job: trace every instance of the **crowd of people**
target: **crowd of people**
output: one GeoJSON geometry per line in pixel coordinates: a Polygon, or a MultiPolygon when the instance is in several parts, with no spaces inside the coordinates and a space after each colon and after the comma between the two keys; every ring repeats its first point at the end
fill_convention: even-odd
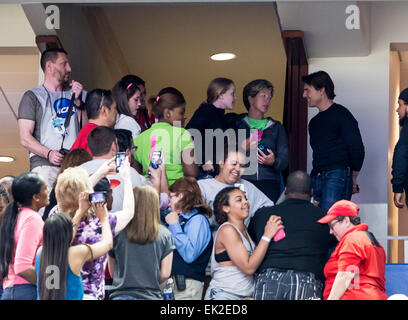
{"type": "Polygon", "coordinates": [[[48,49],[40,57],[45,80],[41,86],[27,91],[20,102],[18,120],[21,144],[29,151],[30,171],[0,180],[0,271],[2,300],[130,300],[163,299],[163,290],[170,278],[174,280],[174,299],[179,300],[230,300],[385,299],[385,251],[358,216],[359,207],[350,201],[353,193],[359,192],[357,177],[364,161],[364,148],[357,121],[348,109],[334,102],[334,85],[327,72],[321,71],[303,77],[305,98],[309,107],[317,107],[320,111],[309,123],[310,141],[313,152],[313,172],[296,171],[283,178],[290,159],[287,134],[279,121],[267,116],[274,91],[272,83],[264,79],[251,80],[243,89],[243,102],[249,113],[237,114],[231,111],[237,98],[235,84],[230,78],[215,78],[208,84],[206,100],[197,108],[189,122],[185,123],[186,100],[178,88],[166,87],[147,101],[146,82],[134,75],[126,75],[109,90],[97,88],[87,92],[79,82],[70,79],[71,70],[67,53],[62,49],[48,49]],[[247,160],[255,161],[255,170],[247,171],[254,164],[247,160]]]}

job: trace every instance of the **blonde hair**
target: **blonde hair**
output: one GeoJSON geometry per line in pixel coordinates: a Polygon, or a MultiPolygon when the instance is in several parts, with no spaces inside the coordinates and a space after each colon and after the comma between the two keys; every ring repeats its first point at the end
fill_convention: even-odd
{"type": "Polygon", "coordinates": [[[133,219],[129,223],[126,228],[127,236],[129,242],[133,242],[142,245],[153,242],[157,238],[160,220],[160,210],[159,195],[155,188],[148,185],[141,185],[134,188],[135,206],[135,211],[133,219]]]}
{"type": "Polygon", "coordinates": [[[55,189],[56,198],[60,211],[64,212],[70,215],[72,219],[78,207],[78,202],[79,196],[81,192],[94,193],[88,174],[86,170],[80,167],[72,167],[64,170],[58,177],[55,189]]]}

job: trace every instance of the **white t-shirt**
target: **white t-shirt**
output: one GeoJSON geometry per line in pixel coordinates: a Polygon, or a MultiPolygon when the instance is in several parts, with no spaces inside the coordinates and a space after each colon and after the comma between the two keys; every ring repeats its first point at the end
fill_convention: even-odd
{"type": "MultiPolygon", "coordinates": [[[[123,210],[124,190],[124,185],[123,180],[119,174],[113,175],[107,175],[108,180],[118,180],[120,184],[112,190],[113,203],[111,212],[115,212],[123,210]]],[[[84,168],[88,173],[88,174],[92,174],[98,170],[102,164],[109,160],[103,159],[95,159],[82,164],[80,167],[84,168]]],[[[130,168],[130,172],[131,178],[132,188],[142,184],[142,180],[140,175],[134,168],[130,168]]]]}
{"type": "MultiPolygon", "coordinates": [[[[254,185],[248,181],[244,179],[239,179],[235,184],[243,184],[246,195],[250,206],[249,215],[244,222],[247,227],[251,218],[259,208],[267,206],[272,206],[275,204],[267,196],[254,185]]],[[[218,181],[214,178],[211,179],[203,179],[197,181],[201,190],[203,197],[205,202],[213,208],[214,201],[216,196],[223,188],[235,186],[232,184],[230,185],[222,183],[218,181]]],[[[212,216],[210,220],[213,231],[215,226],[218,230],[218,226],[212,216]]]]}
{"type": "Polygon", "coordinates": [[[132,138],[135,139],[141,132],[141,128],[137,121],[131,117],[123,114],[117,114],[116,123],[114,128],[117,129],[124,129],[128,130],[132,132],[132,138]]]}

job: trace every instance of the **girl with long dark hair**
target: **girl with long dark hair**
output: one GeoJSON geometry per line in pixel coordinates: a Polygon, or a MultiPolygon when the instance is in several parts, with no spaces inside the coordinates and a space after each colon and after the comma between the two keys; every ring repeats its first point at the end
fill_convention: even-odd
{"type": "MultiPolygon", "coordinates": [[[[82,300],[84,292],[80,273],[83,266],[86,261],[96,259],[105,254],[112,248],[113,242],[112,231],[111,233],[106,205],[103,203],[92,203],[92,207],[101,224],[102,234],[101,240],[91,245],[86,244],[82,244],[71,246],[73,235],[73,223],[69,215],[62,213],[58,213],[48,218],[45,223],[43,234],[43,246],[39,250],[36,260],[35,269],[37,274],[38,284],[38,294],[37,298],[41,300],[82,300]],[[56,283],[51,283],[49,278],[53,278],[53,275],[57,275],[56,283]]],[[[80,196],[80,206],[88,202],[89,207],[89,194],[84,192],[80,196]]],[[[80,210],[80,212],[86,212],[86,210],[80,210]]]]}
{"type": "Polygon", "coordinates": [[[118,111],[115,127],[115,129],[126,129],[131,131],[133,139],[140,134],[141,130],[140,126],[135,119],[140,109],[142,104],[141,97],[141,91],[139,87],[134,83],[122,80],[119,80],[112,89],[112,93],[117,105],[117,113],[118,111]]]}
{"type": "Polygon", "coordinates": [[[20,175],[15,178],[12,185],[12,193],[14,201],[8,205],[3,217],[0,233],[0,275],[4,278],[3,285],[4,291],[2,296],[2,300],[34,300],[36,297],[36,276],[34,268],[34,258],[37,250],[42,243],[44,222],[38,212],[43,207],[49,204],[48,195],[49,191],[46,182],[36,173],[32,172],[28,172],[20,175]]]}

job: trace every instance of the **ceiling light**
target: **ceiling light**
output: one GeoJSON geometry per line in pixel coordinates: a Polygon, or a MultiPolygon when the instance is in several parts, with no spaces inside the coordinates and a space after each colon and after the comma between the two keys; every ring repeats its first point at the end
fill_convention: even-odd
{"type": "Polygon", "coordinates": [[[0,162],[12,162],[16,160],[12,157],[6,156],[0,156],[0,162]]]}
{"type": "Polygon", "coordinates": [[[235,54],[231,53],[219,53],[211,56],[211,59],[215,61],[224,61],[233,59],[237,56],[235,54]]]}

